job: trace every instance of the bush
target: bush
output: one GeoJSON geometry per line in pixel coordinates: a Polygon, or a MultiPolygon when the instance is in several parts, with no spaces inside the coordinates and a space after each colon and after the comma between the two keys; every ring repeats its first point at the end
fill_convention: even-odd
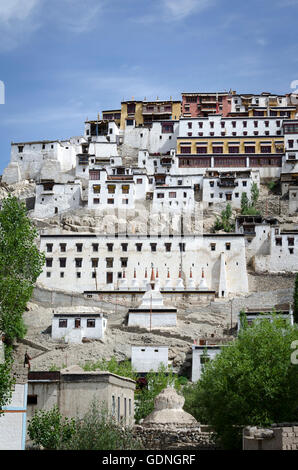
{"type": "Polygon", "coordinates": [[[28,429],[28,433],[31,440],[37,445],[49,450],[57,450],[70,439],[75,430],[75,420],[67,418],[68,417],[63,418],[57,406],[54,406],[50,411],[43,410],[37,411],[29,422],[28,429]]]}
{"type": "Polygon", "coordinates": [[[71,436],[61,447],[62,450],[138,450],[142,448],[141,444],[134,436],[132,432],[129,428],[117,424],[113,418],[108,413],[106,409],[102,408],[93,400],[88,411],[82,420],[76,420],[75,431],[71,436]]]}
{"type": "Polygon", "coordinates": [[[135,450],[143,448],[139,441],[135,439],[130,429],[117,424],[104,408],[95,401],[90,404],[89,410],[82,419],[67,418],[62,416],[56,405],[49,411],[42,410],[37,412],[29,422],[28,430],[30,439],[37,445],[49,450],[135,450]]]}

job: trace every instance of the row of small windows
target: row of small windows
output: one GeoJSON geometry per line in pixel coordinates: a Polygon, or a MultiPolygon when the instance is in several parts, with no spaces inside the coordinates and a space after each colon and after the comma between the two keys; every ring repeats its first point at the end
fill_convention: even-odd
{"type": "MultiPolygon", "coordinates": [[[[258,127],[259,123],[260,122],[264,122],[265,127],[269,127],[269,120],[263,121],[254,120],[254,128],[258,127]]],[[[236,128],[237,122],[241,125],[241,121],[230,121],[233,128],[236,128]]],[[[210,125],[210,128],[214,128],[214,123],[215,122],[211,121],[209,122],[205,122],[206,126],[210,125]]],[[[198,124],[199,128],[203,128],[204,122],[199,120],[198,124]]],[[[281,121],[277,119],[276,123],[276,127],[280,127],[281,125],[281,121]]],[[[247,126],[247,121],[242,121],[242,127],[246,128],[247,126]]],[[[221,121],[221,128],[225,128],[226,123],[225,121],[221,121]]],[[[193,128],[192,122],[188,122],[188,128],[191,129],[193,128]]]]}
{"type": "MultiPolygon", "coordinates": [[[[114,251],[114,243],[107,243],[106,245],[107,251],[111,252],[114,251]]],[[[66,252],[67,243],[63,243],[59,245],[60,249],[60,252],[66,252]]],[[[82,252],[83,250],[83,245],[82,243],[78,243],[77,245],[76,243],[76,251],[78,252],[82,252]]],[[[46,250],[48,253],[53,252],[53,244],[46,244],[46,250]]],[[[138,252],[142,251],[143,244],[141,243],[137,243],[135,244],[136,250],[138,252]]],[[[95,242],[92,246],[93,252],[98,252],[99,250],[99,244],[95,242]]],[[[122,243],[121,248],[123,252],[127,252],[128,250],[128,243],[122,243]]],[[[156,251],[157,247],[157,243],[150,243],[151,251],[156,251]]],[[[179,245],[180,251],[184,251],[185,247],[185,243],[179,243],[179,245]]],[[[172,245],[171,243],[165,243],[165,246],[172,245]]],[[[62,259],[67,259],[65,258],[59,258],[62,259]]]]}
{"type": "MultiPolygon", "coordinates": [[[[172,243],[168,242],[169,243],[164,243],[164,247],[166,252],[172,252],[172,243]]],[[[82,267],[83,258],[74,258],[75,263],[76,267],[82,267]]],[[[66,267],[67,257],[62,257],[64,258],[59,258],[60,267],[66,267]]],[[[91,258],[92,267],[98,267],[99,262],[99,258],[91,258]]],[[[180,252],[185,252],[186,248],[186,243],[181,242],[178,246],[180,252]]],[[[52,267],[53,263],[53,258],[46,258],[46,267],[52,267]]],[[[113,267],[113,262],[114,258],[105,258],[108,267],[113,267]]],[[[114,252],[114,243],[107,243],[107,251],[114,252]]],[[[157,243],[150,243],[151,252],[157,252],[157,243]]],[[[135,243],[136,251],[141,252],[143,245],[142,243],[135,243]]],[[[128,244],[122,244],[122,251],[128,252],[128,244]]],[[[121,263],[127,263],[128,258],[120,258],[121,263]]],[[[98,251],[98,244],[93,247],[94,251],[98,251]]],[[[49,244],[51,247],[47,252],[52,252],[52,244],[49,244]]],[[[216,246],[215,242],[210,244],[211,247],[216,246]]],[[[225,246],[231,246],[231,243],[225,243],[225,246]]],[[[83,251],[81,246],[79,251],[83,251]]]]}

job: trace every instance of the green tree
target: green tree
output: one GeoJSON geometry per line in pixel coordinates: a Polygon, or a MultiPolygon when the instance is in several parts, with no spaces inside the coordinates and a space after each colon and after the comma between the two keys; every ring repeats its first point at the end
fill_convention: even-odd
{"type": "Polygon", "coordinates": [[[297,323],[298,323],[298,273],[296,273],[295,282],[294,292],[293,303],[293,312],[294,322],[297,323]]]}
{"type": "Polygon", "coordinates": [[[2,209],[0,212],[0,322],[0,329],[5,335],[5,340],[7,344],[12,344],[14,339],[24,337],[26,330],[22,316],[27,304],[31,297],[35,282],[42,271],[42,267],[44,263],[44,255],[40,253],[35,243],[37,236],[37,231],[28,217],[27,217],[25,204],[21,202],[16,198],[11,195],[3,201],[2,209]]]}
{"type": "Polygon", "coordinates": [[[254,182],[252,185],[251,190],[251,195],[252,205],[254,208],[256,204],[259,197],[259,189],[256,183],[254,182]]]}
{"type": "Polygon", "coordinates": [[[233,231],[235,227],[231,220],[232,214],[232,209],[230,204],[228,203],[225,209],[223,211],[222,209],[220,220],[217,216],[213,229],[215,231],[224,230],[225,232],[229,232],[233,231]]]}
{"type": "Polygon", "coordinates": [[[41,446],[48,450],[56,450],[62,447],[71,437],[75,431],[75,420],[62,416],[57,406],[55,406],[50,410],[41,410],[37,411],[29,422],[28,427],[28,433],[30,438],[36,446],[41,446]]]}
{"type": "Polygon", "coordinates": [[[9,402],[11,397],[14,380],[12,377],[11,371],[12,361],[12,357],[11,348],[4,345],[4,355],[3,362],[0,362],[0,415],[1,413],[1,409],[9,402]]]}
{"type": "Polygon", "coordinates": [[[228,449],[241,448],[241,435],[243,427],[247,425],[254,425],[267,426],[275,422],[298,421],[298,370],[297,365],[291,363],[291,345],[293,341],[298,339],[298,328],[287,323],[276,314],[271,322],[266,319],[253,322],[252,326],[242,328],[236,340],[224,347],[214,360],[206,364],[202,375],[199,381],[191,387],[185,387],[186,404],[185,409],[196,417],[198,421],[214,426],[216,439],[222,447],[228,449]]]}
{"type": "Polygon", "coordinates": [[[241,198],[241,212],[242,214],[246,213],[246,212],[249,207],[249,200],[247,196],[247,193],[245,192],[243,192],[241,198]]]}

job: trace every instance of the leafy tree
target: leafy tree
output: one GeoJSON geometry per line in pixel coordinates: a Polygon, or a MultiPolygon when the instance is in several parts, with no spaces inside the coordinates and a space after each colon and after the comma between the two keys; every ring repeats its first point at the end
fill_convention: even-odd
{"type": "Polygon", "coordinates": [[[246,193],[242,193],[241,200],[241,214],[244,215],[259,215],[260,213],[255,207],[256,204],[259,197],[259,191],[258,187],[256,183],[252,183],[251,194],[251,201],[249,201],[249,200],[246,193]]]}
{"type": "Polygon", "coordinates": [[[252,205],[254,208],[256,204],[259,197],[259,189],[256,183],[254,182],[252,185],[251,190],[251,195],[252,205]]]}
{"type": "Polygon", "coordinates": [[[287,323],[276,314],[271,322],[267,319],[253,322],[252,326],[242,328],[236,340],[224,347],[214,360],[206,364],[200,380],[195,384],[184,389],[186,401],[185,409],[196,417],[198,421],[211,425],[215,430],[216,439],[222,447],[228,449],[241,448],[241,436],[243,427],[247,425],[255,425],[266,426],[276,422],[298,421],[298,370],[297,365],[291,363],[291,345],[293,341],[298,339],[298,328],[287,323]]]}
{"type": "Polygon", "coordinates": [[[297,323],[298,323],[298,273],[296,273],[295,282],[294,292],[293,305],[293,312],[294,322],[297,323]]]}
{"type": "Polygon", "coordinates": [[[44,263],[44,255],[39,252],[35,242],[37,235],[37,231],[26,214],[26,205],[11,195],[3,201],[2,208],[0,212],[0,324],[0,328],[4,333],[7,344],[12,344],[14,339],[24,337],[26,330],[22,316],[27,304],[31,297],[35,282],[42,271],[42,267],[44,263]]]}
{"type": "Polygon", "coordinates": [[[29,422],[28,429],[28,433],[31,440],[37,445],[49,450],[54,450],[58,449],[68,441],[75,431],[75,420],[62,416],[57,406],[55,406],[50,410],[41,410],[37,411],[29,422]]]}
{"type": "Polygon", "coordinates": [[[3,362],[0,362],[0,415],[1,413],[1,408],[7,405],[10,400],[12,392],[12,388],[14,383],[11,372],[12,359],[11,348],[4,345],[4,358],[3,362]]]}
{"type": "Polygon", "coordinates": [[[249,206],[249,200],[247,196],[247,193],[245,192],[243,192],[241,198],[241,213],[244,214],[247,210],[249,206]]]}
{"type": "Polygon", "coordinates": [[[228,203],[226,207],[221,213],[221,215],[220,220],[217,216],[213,229],[215,230],[213,231],[223,230],[226,232],[230,232],[234,230],[234,225],[231,220],[232,214],[232,209],[230,204],[228,203]]]}

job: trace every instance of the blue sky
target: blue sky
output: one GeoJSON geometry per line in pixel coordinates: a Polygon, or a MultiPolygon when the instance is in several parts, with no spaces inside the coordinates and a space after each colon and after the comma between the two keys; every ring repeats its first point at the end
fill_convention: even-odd
{"type": "Polygon", "coordinates": [[[240,92],[261,92],[286,93],[291,91],[291,81],[298,79],[298,52],[297,29],[298,0],[250,0],[246,2],[231,0],[0,0],[0,78],[5,84],[5,104],[0,104],[0,174],[10,161],[10,142],[50,139],[61,139],[83,134],[84,118],[93,118],[104,109],[119,108],[121,100],[135,98],[179,99],[182,91],[209,91],[234,89],[240,92]]]}

